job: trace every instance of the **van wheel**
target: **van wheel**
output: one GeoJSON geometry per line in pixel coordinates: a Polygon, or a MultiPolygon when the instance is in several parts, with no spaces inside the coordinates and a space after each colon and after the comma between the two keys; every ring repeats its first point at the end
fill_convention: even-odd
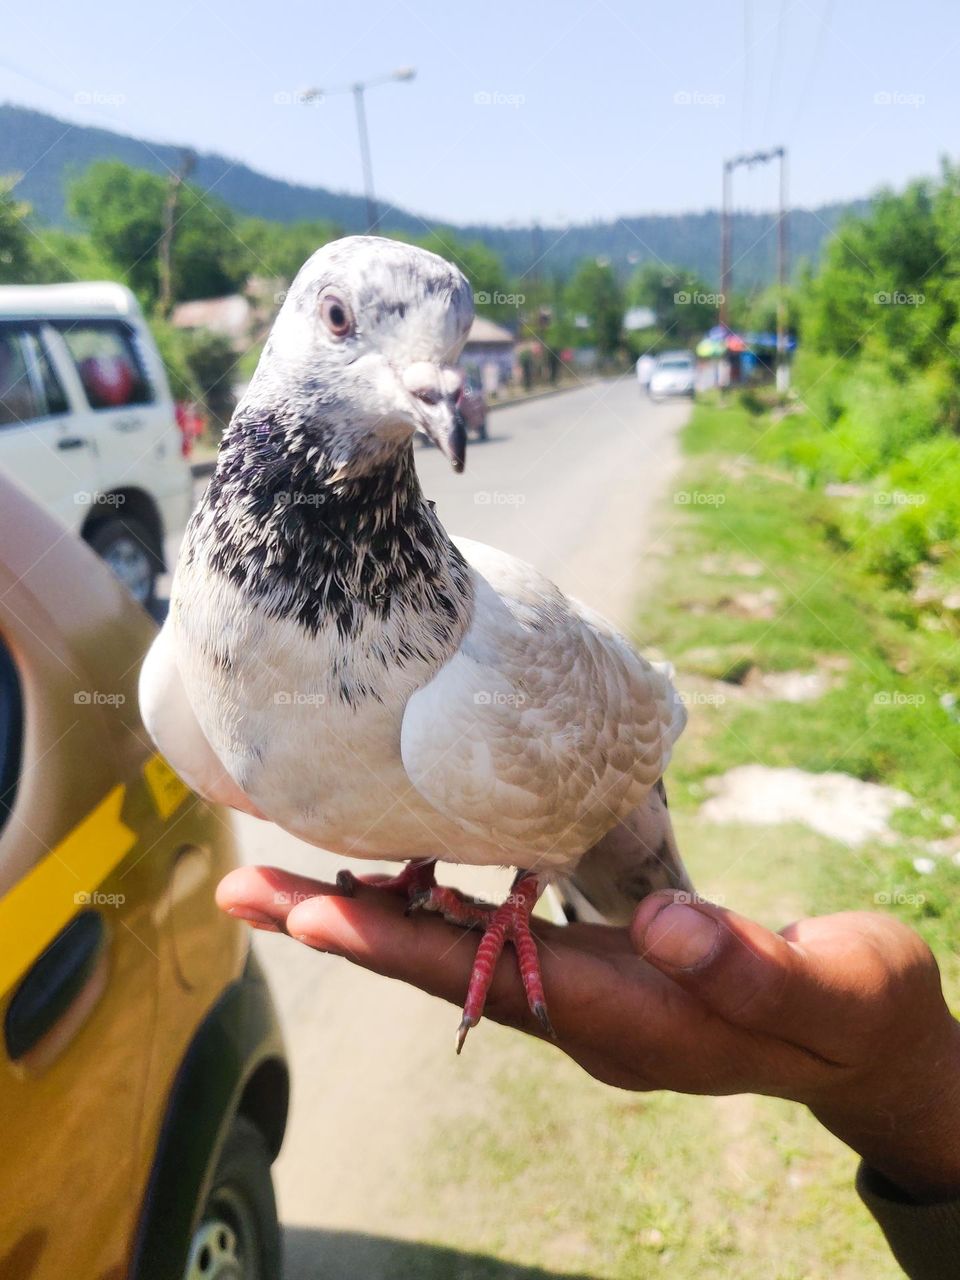
{"type": "Polygon", "coordinates": [[[270,1170],[270,1154],[260,1130],[243,1116],[236,1116],[227,1136],[198,1225],[191,1240],[184,1280],[282,1280],[282,1245],[270,1170]]]}
{"type": "Polygon", "coordinates": [[[87,535],[88,543],[110,567],[115,575],[139,603],[146,608],[150,608],[154,600],[158,571],[156,557],[149,532],[141,522],[133,518],[113,518],[96,524],[87,535]]]}

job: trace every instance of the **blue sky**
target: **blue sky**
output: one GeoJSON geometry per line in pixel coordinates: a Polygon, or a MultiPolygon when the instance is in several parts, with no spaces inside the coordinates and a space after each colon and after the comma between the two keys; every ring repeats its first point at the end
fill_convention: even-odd
{"type": "MultiPolygon", "coordinates": [[[[91,7],[51,0],[6,6],[0,50],[0,99],[37,107],[72,120],[223,153],[276,176],[355,192],[362,186],[352,104],[346,95],[306,107],[282,101],[307,86],[337,84],[413,64],[419,73],[411,84],[387,84],[367,96],[377,194],[418,212],[457,221],[569,221],[644,212],[697,210],[718,204],[722,156],[783,142],[790,148],[791,197],[804,206],[855,196],[937,170],[940,156],[956,143],[960,106],[960,4],[951,0],[739,0],[715,1],[518,0],[468,4],[421,0],[351,2],[166,0],[161,5],[101,0],[91,7]]],[[[751,208],[775,203],[773,168],[737,174],[737,203],[751,208]]]]}

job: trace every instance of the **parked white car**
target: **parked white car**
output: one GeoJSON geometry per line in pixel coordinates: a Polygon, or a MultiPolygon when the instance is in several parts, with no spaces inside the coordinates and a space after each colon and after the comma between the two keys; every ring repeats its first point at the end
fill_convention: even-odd
{"type": "Polygon", "coordinates": [[[690,351],[672,351],[660,355],[652,372],[648,386],[648,393],[651,399],[658,400],[673,396],[694,396],[696,387],[696,359],[690,351]]]}
{"type": "Polygon", "coordinates": [[[0,466],[102,556],[131,592],[145,606],[152,604],[158,575],[164,570],[164,536],[183,529],[192,505],[192,475],[163,365],[133,293],[114,282],[0,287],[0,466]]]}

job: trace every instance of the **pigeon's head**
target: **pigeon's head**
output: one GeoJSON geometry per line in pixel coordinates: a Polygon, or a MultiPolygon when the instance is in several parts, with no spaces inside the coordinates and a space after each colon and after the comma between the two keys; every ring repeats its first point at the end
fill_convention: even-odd
{"type": "Polygon", "coordinates": [[[457,472],[464,468],[465,429],[458,405],[464,380],[456,365],[474,315],[471,289],[462,273],[438,256],[420,248],[382,238],[362,236],[340,239],[319,249],[301,268],[283,303],[251,387],[254,399],[280,399],[302,424],[308,441],[314,428],[341,474],[358,475],[374,471],[403,449],[419,428],[443,450],[457,472]]]}

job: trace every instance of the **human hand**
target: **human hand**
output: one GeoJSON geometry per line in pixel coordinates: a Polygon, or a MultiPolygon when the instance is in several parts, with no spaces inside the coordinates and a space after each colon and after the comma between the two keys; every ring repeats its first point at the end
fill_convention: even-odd
{"type": "MultiPolygon", "coordinates": [[[[560,927],[535,919],[544,981],[558,1046],[601,1081],[633,1090],[665,1089],[702,1095],[752,1092],[788,1098],[808,1105],[821,1122],[900,1188],[921,1200],[960,1196],[960,1028],[944,1003],[935,959],[917,934],[893,918],[871,913],[848,913],[802,920],[776,934],[734,913],[681,894],[661,891],[641,903],[629,930],[582,924],[560,927]]],[[[344,897],[336,887],[270,868],[239,868],[223,879],[217,894],[220,907],[262,928],[270,928],[462,1005],[476,942],[434,916],[405,916],[401,899],[361,887],[356,897],[344,897]]],[[[541,1036],[543,1031],[528,1010],[515,965],[500,964],[486,1006],[486,1016],[541,1036]]]]}

